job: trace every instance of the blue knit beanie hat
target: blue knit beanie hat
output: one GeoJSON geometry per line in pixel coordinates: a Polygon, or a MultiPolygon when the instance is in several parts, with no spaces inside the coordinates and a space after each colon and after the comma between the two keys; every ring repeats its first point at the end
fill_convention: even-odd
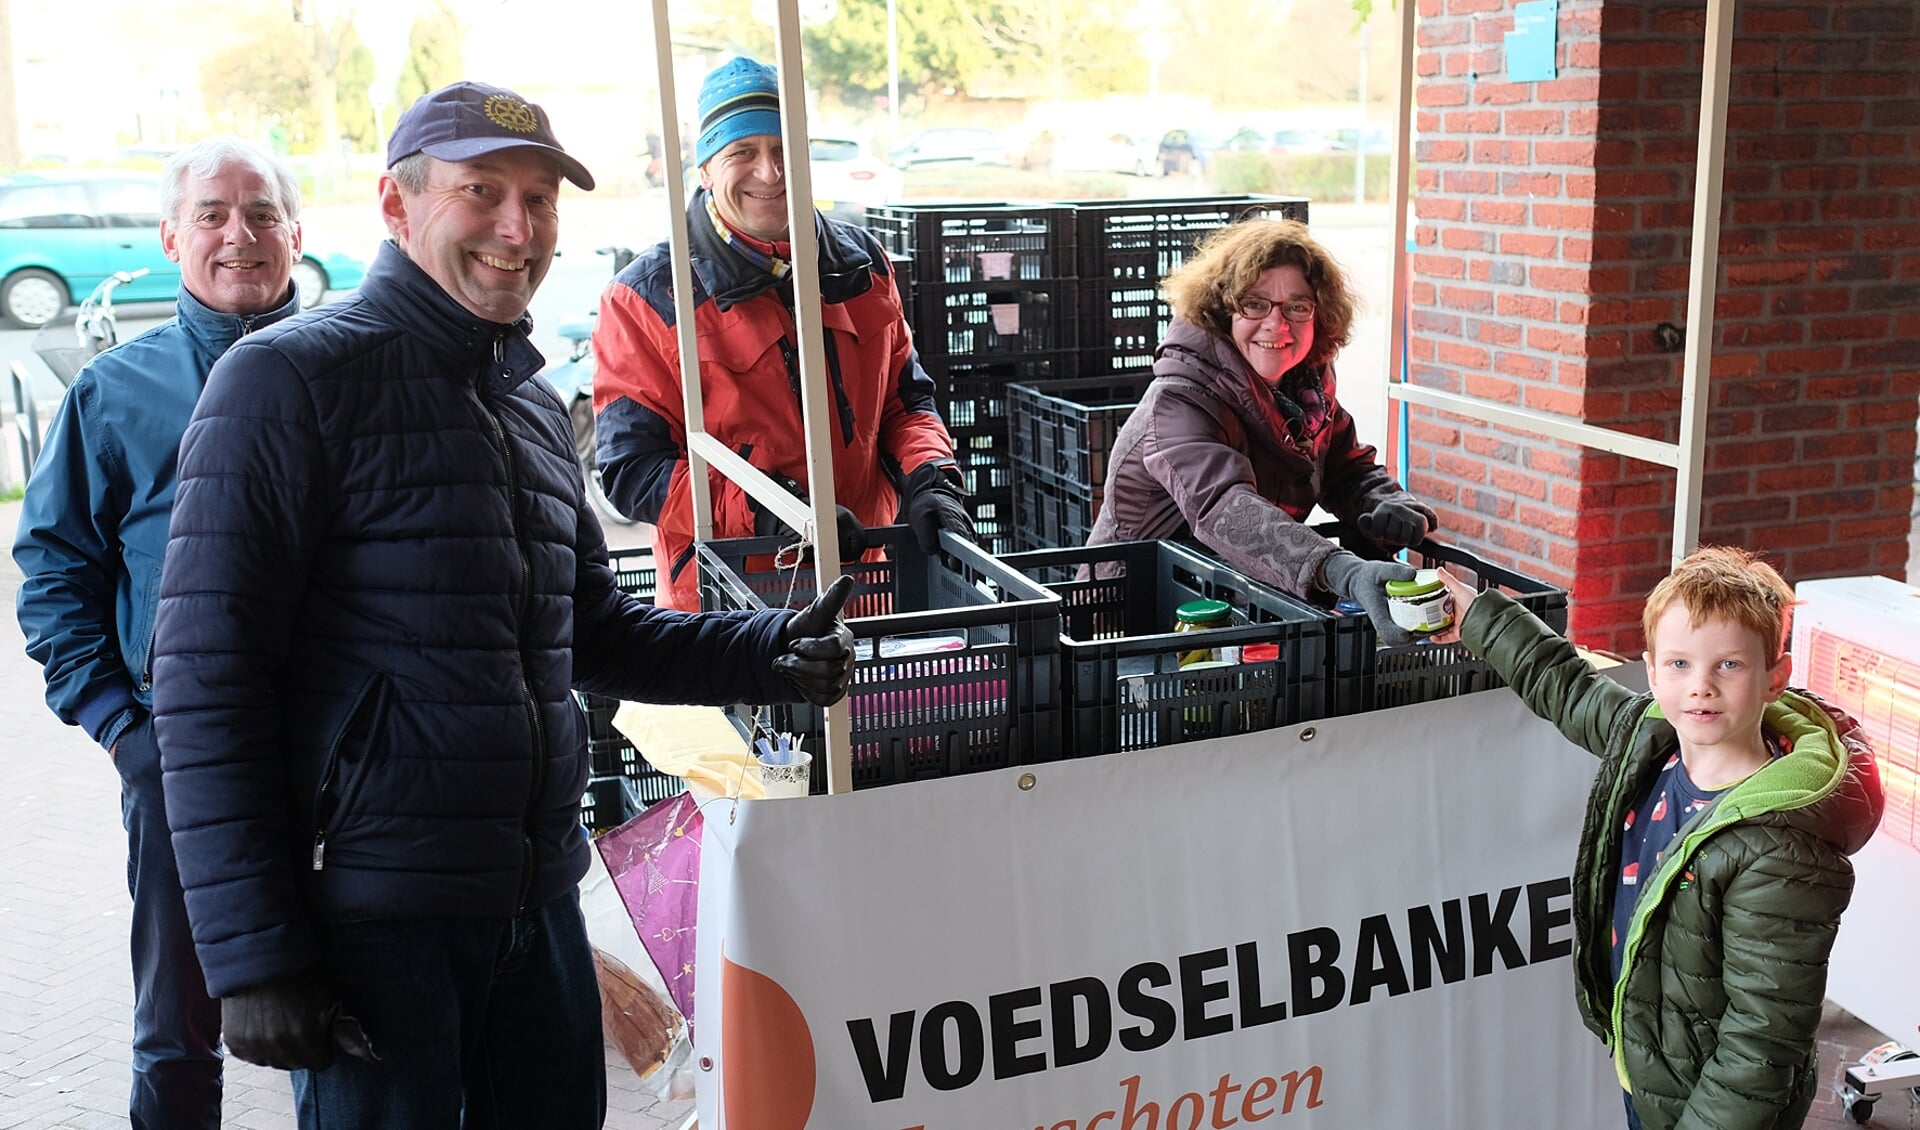
{"type": "Polygon", "coordinates": [[[769,134],[778,135],[781,129],[780,108],[775,68],[744,57],[735,57],[706,76],[699,90],[697,105],[700,116],[699,133],[695,153],[695,165],[704,166],[711,157],[728,145],[743,138],[769,134]]]}

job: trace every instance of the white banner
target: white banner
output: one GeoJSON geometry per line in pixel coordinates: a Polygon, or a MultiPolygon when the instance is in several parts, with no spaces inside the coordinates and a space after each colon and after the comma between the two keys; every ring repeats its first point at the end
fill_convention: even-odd
{"type": "Polygon", "coordinates": [[[699,1123],[706,1130],[1198,1130],[1283,1118],[1284,1127],[1617,1127],[1622,1108],[1602,1046],[1581,1026],[1573,1006],[1569,875],[1594,760],[1501,691],[1233,738],[816,799],[708,805],[702,858],[696,1023],[699,1123]]]}

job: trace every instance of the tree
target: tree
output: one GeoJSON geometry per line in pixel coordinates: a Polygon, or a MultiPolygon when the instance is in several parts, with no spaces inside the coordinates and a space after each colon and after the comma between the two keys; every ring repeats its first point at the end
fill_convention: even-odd
{"type": "MultiPolygon", "coordinates": [[[[997,54],[964,15],[972,0],[902,0],[897,9],[900,77],[904,89],[963,91],[996,65],[997,54]]],[[[802,44],[810,83],[822,91],[848,86],[878,94],[888,86],[886,0],[838,0],[836,16],[827,22],[802,28],[802,44]]],[[[696,36],[726,43],[739,52],[769,63],[774,59],[774,29],[754,14],[752,0],[709,0],[706,19],[689,27],[696,36]]]]}
{"type": "MultiPolygon", "coordinates": [[[[1281,108],[1302,103],[1345,103],[1357,96],[1358,46],[1350,8],[1314,0],[1177,0],[1176,31],[1162,81],[1167,90],[1204,95],[1221,107],[1248,110],[1281,108]]],[[[1389,82],[1372,88],[1376,94],[1392,89],[1389,82]]]]}
{"type": "Polygon", "coordinates": [[[464,71],[463,48],[465,29],[450,5],[444,0],[437,0],[432,9],[416,17],[410,30],[408,55],[397,80],[395,104],[397,111],[402,111],[423,95],[461,79],[464,71]]]}
{"type": "Polygon", "coordinates": [[[338,139],[344,135],[363,145],[376,145],[367,90],[372,74],[372,57],[350,22],[343,19],[321,26],[290,19],[282,9],[257,9],[240,17],[239,33],[232,44],[208,57],[201,67],[201,86],[211,118],[223,129],[258,137],[276,126],[286,134],[288,152],[322,154],[332,163],[339,159],[338,139]]]}
{"type": "Polygon", "coordinates": [[[1048,95],[1058,102],[1075,95],[1093,95],[1135,87],[1142,83],[1146,64],[1137,38],[1126,26],[1127,5],[1110,0],[1052,0],[1046,3],[965,0],[963,7],[967,19],[999,57],[1017,73],[1037,73],[1043,77],[1048,95]]]}
{"type": "Polygon", "coordinates": [[[23,158],[18,117],[14,70],[14,57],[11,28],[10,0],[0,0],[0,169],[10,169],[20,165],[23,158]]]}

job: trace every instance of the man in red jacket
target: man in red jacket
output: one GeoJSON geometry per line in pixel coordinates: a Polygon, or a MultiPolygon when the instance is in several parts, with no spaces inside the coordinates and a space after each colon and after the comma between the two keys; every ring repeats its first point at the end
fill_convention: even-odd
{"type": "MultiPolygon", "coordinates": [[[[775,71],[749,59],[735,58],[706,76],[699,95],[700,129],[696,150],[702,185],[689,202],[688,213],[706,430],[802,497],[808,486],[791,273],[785,169],[775,71]]],[[[871,234],[814,213],[832,417],[833,462],[842,556],[857,558],[864,547],[864,526],[906,521],[927,553],[935,550],[942,528],[972,538],[950,436],[936,409],[933,383],[917,360],[886,254],[871,234]]],[[[658,604],[696,610],[699,601],[692,559],[693,524],[669,245],[661,242],[638,258],[606,289],[594,338],[596,430],[604,491],[623,512],[655,526],[655,550],[664,570],[658,604]]],[[[723,538],[788,532],[726,477],[712,473],[714,536],[723,538]]]]}

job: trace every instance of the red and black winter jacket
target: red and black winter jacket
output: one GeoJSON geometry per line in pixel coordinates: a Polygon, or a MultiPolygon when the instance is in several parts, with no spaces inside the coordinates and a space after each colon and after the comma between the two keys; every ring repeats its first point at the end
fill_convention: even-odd
{"type": "MultiPolygon", "coordinates": [[[[836,500],[867,526],[893,524],[900,508],[900,486],[918,467],[953,462],[952,440],[936,409],[934,385],[918,361],[885,253],[871,234],[816,214],[825,351],[831,398],[836,500]]],[[[597,449],[606,494],[624,512],[655,527],[655,549],[663,574],[657,600],[660,606],[694,610],[700,605],[692,559],[693,523],[669,244],[661,243],[641,255],[616,278],[603,295],[594,341],[597,449]]],[[[702,189],[687,206],[706,430],[755,466],[807,485],[805,444],[801,421],[798,345],[791,284],[743,258],[715,231],[702,189]]],[[[715,537],[753,535],[756,511],[744,491],[721,474],[711,473],[715,537]]]]}

